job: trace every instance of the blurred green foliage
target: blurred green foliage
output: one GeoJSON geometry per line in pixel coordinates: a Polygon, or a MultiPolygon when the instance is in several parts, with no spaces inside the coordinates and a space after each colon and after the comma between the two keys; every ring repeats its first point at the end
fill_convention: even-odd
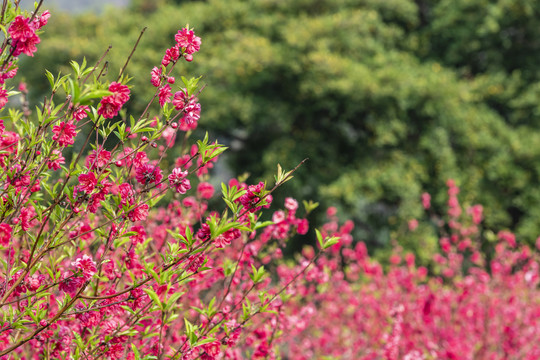
{"type": "MultiPolygon", "coordinates": [[[[454,178],[462,190],[460,197],[464,205],[484,204],[487,229],[512,228],[523,241],[532,242],[540,232],[540,168],[538,160],[540,153],[540,90],[538,61],[540,53],[540,2],[524,0],[300,0],[292,1],[270,0],[149,1],[134,0],[128,9],[76,16],[53,14],[37,53],[38,63],[53,72],[67,71],[68,61],[86,56],[91,61],[100,57],[110,43],[113,47],[108,70],[113,80],[128,55],[142,27],[149,27],[128,69],[134,88],[129,111],[140,111],[152,95],[149,71],[160,62],[164,50],[172,45],[175,32],[187,23],[204,42],[193,63],[179,63],[176,74],[204,75],[206,87],[200,98],[203,108],[200,128],[211,131],[221,142],[231,146],[227,160],[235,172],[250,171],[252,182],[264,177],[270,181],[278,163],[290,169],[307,156],[310,160],[281,191],[299,198],[321,200],[324,206],[337,205],[341,216],[355,220],[355,237],[377,247],[385,247],[391,239],[401,237],[406,248],[416,248],[421,258],[427,257],[436,243],[431,228],[418,228],[425,233],[426,244],[407,243],[406,220],[424,215],[419,199],[424,190],[432,194],[435,208],[444,213],[447,178],[454,178]]],[[[40,101],[48,85],[34,60],[21,70],[29,83],[35,101],[40,101]]]]}

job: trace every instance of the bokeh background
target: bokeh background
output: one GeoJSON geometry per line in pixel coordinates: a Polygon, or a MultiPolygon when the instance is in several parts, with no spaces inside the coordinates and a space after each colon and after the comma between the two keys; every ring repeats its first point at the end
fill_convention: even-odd
{"type": "Polygon", "coordinates": [[[466,205],[484,204],[484,234],[507,228],[517,233],[519,241],[533,243],[540,232],[540,106],[540,1],[530,0],[221,0],[198,1],[160,0],[105,1],[45,0],[43,8],[53,12],[35,60],[22,61],[20,73],[29,86],[31,103],[38,104],[49,89],[43,70],[68,72],[70,59],[94,61],[112,44],[108,76],[114,80],[143,27],[148,28],[128,69],[133,87],[128,112],[139,113],[151,97],[150,70],[160,62],[164,50],[172,44],[175,32],[188,24],[204,42],[192,63],[181,62],[174,75],[200,76],[206,86],[200,97],[202,116],[198,129],[230,147],[216,175],[220,181],[248,171],[251,184],[263,179],[271,183],[278,163],[290,169],[306,158],[310,159],[275,197],[279,203],[286,196],[321,202],[321,208],[309,217],[313,226],[319,223],[327,206],[337,206],[341,218],[355,221],[354,239],[365,241],[372,250],[384,255],[396,238],[404,248],[414,251],[420,260],[429,258],[438,242],[431,224],[422,224],[413,237],[425,239],[420,244],[409,235],[407,221],[425,215],[419,198],[424,191],[432,195],[434,212],[443,212],[447,200],[445,182],[452,177],[461,188],[460,200],[466,205]]]}

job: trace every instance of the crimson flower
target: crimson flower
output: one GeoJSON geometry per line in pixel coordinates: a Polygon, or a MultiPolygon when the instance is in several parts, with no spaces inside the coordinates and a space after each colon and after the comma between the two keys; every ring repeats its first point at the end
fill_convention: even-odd
{"type": "Polygon", "coordinates": [[[35,30],[30,26],[29,19],[22,16],[18,15],[11,24],[8,30],[12,40],[17,41],[24,41],[31,37],[35,34],[35,30]]]}
{"type": "Polygon", "coordinates": [[[191,188],[190,182],[186,177],[188,173],[187,171],[183,171],[179,168],[175,168],[172,172],[168,177],[169,182],[172,188],[173,186],[177,193],[184,194],[191,188]]]}
{"type": "Polygon", "coordinates": [[[162,71],[161,68],[155,67],[154,67],[151,72],[151,82],[153,86],[158,87],[160,86],[161,80],[162,71]]]}
{"type": "Polygon", "coordinates": [[[53,140],[57,141],[61,146],[65,146],[70,145],[74,143],[74,138],[77,133],[75,130],[76,128],[72,121],[66,122],[61,121],[59,125],[54,126],[52,131],[54,132],[53,140]]]}
{"type": "Polygon", "coordinates": [[[12,235],[12,227],[8,224],[4,223],[0,223],[0,245],[4,246],[4,247],[8,245],[12,235]]]}
{"type": "Polygon", "coordinates": [[[97,269],[96,264],[92,259],[91,257],[85,254],[83,256],[78,258],[73,262],[70,264],[73,266],[78,270],[82,272],[83,278],[86,280],[88,280],[96,273],[97,269]]]}
{"type": "Polygon", "coordinates": [[[144,164],[136,169],[136,179],[139,183],[143,185],[147,185],[151,183],[159,184],[163,178],[161,169],[157,166],[152,165],[148,164],[144,164]]]}
{"type": "Polygon", "coordinates": [[[172,95],[171,90],[171,88],[169,84],[167,84],[165,85],[159,89],[159,103],[162,108],[165,104],[166,103],[171,101],[171,99],[170,99],[172,95]]]}
{"type": "Polygon", "coordinates": [[[138,206],[128,213],[128,217],[132,222],[145,220],[147,218],[148,214],[149,207],[147,204],[143,204],[138,206]]]}
{"type": "Polygon", "coordinates": [[[97,184],[97,180],[96,175],[92,172],[91,172],[87,174],[82,174],[78,176],[79,184],[79,188],[88,194],[89,194],[96,188],[97,184]]]}

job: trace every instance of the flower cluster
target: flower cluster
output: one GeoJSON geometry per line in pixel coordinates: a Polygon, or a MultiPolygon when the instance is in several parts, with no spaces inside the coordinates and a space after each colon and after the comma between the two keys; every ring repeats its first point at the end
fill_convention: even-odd
{"type": "Polygon", "coordinates": [[[98,114],[102,116],[107,119],[117,116],[122,106],[129,100],[130,96],[130,91],[127,86],[116,82],[112,82],[109,86],[108,90],[113,93],[111,95],[103,97],[100,103],[101,106],[98,109],[98,114]]]}
{"type": "Polygon", "coordinates": [[[152,85],[158,88],[158,100],[161,107],[168,103],[172,103],[177,111],[181,111],[183,115],[180,122],[180,130],[186,131],[195,129],[200,118],[201,107],[196,97],[192,94],[188,94],[188,90],[185,88],[175,92],[173,97],[171,85],[175,83],[175,78],[163,73],[171,63],[176,64],[177,60],[182,56],[188,61],[192,61],[194,53],[200,50],[201,39],[194,34],[193,30],[184,28],[175,35],[176,45],[167,50],[164,56],[160,67],[154,67],[151,72],[151,81],[152,85]]]}
{"type": "Polygon", "coordinates": [[[170,185],[174,188],[177,193],[184,194],[191,188],[190,180],[185,177],[188,175],[188,171],[183,171],[179,168],[174,168],[168,178],[170,185]]]}
{"type": "Polygon", "coordinates": [[[9,34],[11,38],[12,55],[16,57],[23,53],[31,57],[37,50],[36,45],[40,42],[40,38],[35,32],[47,24],[50,14],[47,10],[45,12],[38,16],[33,17],[33,19],[25,17],[21,15],[16,16],[8,29],[9,34]]]}
{"type": "Polygon", "coordinates": [[[258,211],[263,207],[262,202],[265,202],[265,207],[269,207],[272,201],[271,194],[263,197],[262,193],[265,188],[265,184],[262,182],[260,182],[256,185],[250,185],[245,188],[246,192],[238,198],[238,202],[241,203],[244,209],[252,213],[258,211]]]}

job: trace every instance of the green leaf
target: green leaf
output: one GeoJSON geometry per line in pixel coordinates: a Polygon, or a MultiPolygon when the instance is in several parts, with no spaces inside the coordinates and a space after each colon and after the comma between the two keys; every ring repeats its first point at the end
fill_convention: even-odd
{"type": "Polygon", "coordinates": [[[157,294],[151,289],[147,288],[142,290],[147,293],[150,298],[152,299],[155,304],[157,304],[160,309],[163,310],[163,305],[157,294]]]}
{"type": "Polygon", "coordinates": [[[324,244],[323,243],[323,239],[322,235],[318,229],[315,229],[317,240],[319,244],[321,249],[322,249],[324,244]]]}

